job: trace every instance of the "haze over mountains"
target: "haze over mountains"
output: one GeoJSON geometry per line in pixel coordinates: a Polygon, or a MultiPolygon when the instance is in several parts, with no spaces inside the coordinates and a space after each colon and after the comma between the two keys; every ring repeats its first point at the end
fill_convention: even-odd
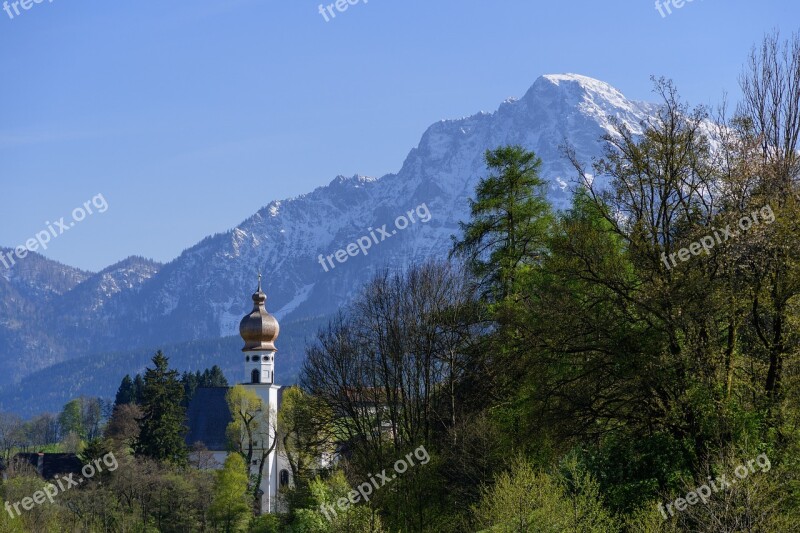
{"type": "Polygon", "coordinates": [[[578,75],[550,75],[539,78],[521,99],[508,99],[494,112],[434,123],[411,152],[399,172],[378,178],[360,176],[335,178],[330,184],[291,200],[273,201],[230,231],[208,237],[166,265],[134,256],[95,274],[50,261],[34,252],[0,276],[0,409],[27,414],[58,409],[71,398],[82,394],[111,397],[125,374],[141,371],[154,351],[163,347],[173,366],[191,371],[219,364],[232,382],[240,381],[241,363],[237,333],[239,319],[249,310],[258,270],[264,272],[267,308],[281,320],[282,330],[278,341],[277,382],[285,384],[293,380],[302,361],[304,343],[335,312],[352,299],[378,269],[402,269],[413,263],[446,256],[459,222],[468,218],[468,199],[486,170],[482,159],[485,150],[508,144],[521,144],[543,158],[542,175],[549,181],[549,196],[558,209],[568,206],[575,173],[558,148],[566,141],[574,146],[580,158],[588,162],[602,152],[600,137],[610,129],[609,116],[617,117],[635,132],[654,109],[652,104],[630,101],[608,84],[578,75]],[[424,202],[432,215],[431,221],[412,225],[369,250],[326,272],[318,261],[318,256],[331,254],[385,223],[391,229],[396,218],[424,202]]]}

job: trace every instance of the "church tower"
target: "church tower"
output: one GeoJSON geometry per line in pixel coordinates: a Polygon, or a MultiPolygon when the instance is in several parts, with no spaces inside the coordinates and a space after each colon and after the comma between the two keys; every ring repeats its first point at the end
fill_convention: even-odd
{"type": "MultiPolygon", "coordinates": [[[[277,350],[275,342],[279,334],[279,325],[277,319],[266,311],[266,296],[261,287],[261,275],[259,274],[258,288],[252,296],[253,310],[240,321],[240,334],[245,343],[242,350],[244,358],[244,373],[242,385],[257,394],[262,400],[263,408],[268,414],[270,427],[260,441],[255,443],[254,456],[262,457],[262,453],[274,446],[267,456],[262,473],[261,492],[261,513],[273,513],[277,511],[279,482],[285,486],[288,482],[288,472],[285,459],[277,450],[277,414],[279,407],[281,387],[275,384],[275,358],[277,350]]],[[[251,473],[257,473],[259,467],[258,460],[250,465],[251,473]]]]}
{"type": "Polygon", "coordinates": [[[277,320],[265,309],[266,296],[261,287],[261,275],[259,274],[258,288],[252,297],[254,304],[252,312],[243,318],[240,324],[240,334],[246,344],[243,349],[244,357],[245,374],[243,384],[272,386],[274,382],[275,355],[277,351],[274,342],[278,337],[280,328],[277,320]]]}

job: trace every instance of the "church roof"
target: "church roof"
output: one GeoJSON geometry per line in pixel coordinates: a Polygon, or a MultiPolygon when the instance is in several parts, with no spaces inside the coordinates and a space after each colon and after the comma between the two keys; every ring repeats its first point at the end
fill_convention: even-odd
{"type": "Polygon", "coordinates": [[[187,421],[189,430],[186,436],[185,443],[190,447],[201,441],[209,451],[227,451],[229,447],[226,432],[227,426],[232,420],[231,414],[225,398],[229,388],[225,387],[201,387],[196,390],[187,410],[187,421]]]}

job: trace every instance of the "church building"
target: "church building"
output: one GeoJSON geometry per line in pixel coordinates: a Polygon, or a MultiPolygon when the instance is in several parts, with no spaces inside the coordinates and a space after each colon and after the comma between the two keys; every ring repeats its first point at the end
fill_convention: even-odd
{"type": "MultiPolygon", "coordinates": [[[[257,474],[262,453],[273,447],[266,457],[262,472],[260,509],[262,513],[276,513],[280,506],[278,495],[280,489],[290,484],[290,468],[285,455],[275,441],[277,437],[277,414],[280,408],[282,387],[274,383],[277,348],[275,344],[280,329],[277,319],[266,311],[266,296],[261,287],[260,274],[258,288],[252,297],[254,309],[240,321],[240,334],[244,342],[242,353],[243,371],[241,385],[257,394],[263,403],[263,408],[270,421],[270,427],[264,441],[255,441],[253,448],[253,461],[250,467],[252,474],[257,474]]],[[[221,467],[229,453],[234,453],[226,433],[232,417],[226,398],[229,387],[198,388],[187,410],[187,420],[189,428],[186,438],[187,447],[196,450],[200,444],[213,456],[215,468],[221,467]]]]}

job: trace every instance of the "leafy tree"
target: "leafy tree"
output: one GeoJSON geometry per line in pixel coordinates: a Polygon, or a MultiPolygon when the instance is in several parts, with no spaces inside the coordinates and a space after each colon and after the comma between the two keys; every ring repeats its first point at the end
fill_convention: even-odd
{"type": "Polygon", "coordinates": [[[147,368],[145,372],[140,432],[134,446],[135,453],[160,461],[165,461],[179,465],[185,464],[188,454],[184,440],[186,429],[184,424],[185,410],[181,404],[183,397],[183,388],[178,379],[177,371],[169,369],[168,360],[160,350],[152,359],[153,368],[147,368]]]}
{"type": "Polygon", "coordinates": [[[226,459],[223,469],[218,472],[213,492],[213,498],[210,508],[210,512],[212,519],[218,526],[219,531],[229,533],[245,531],[251,515],[250,508],[248,504],[248,485],[247,466],[239,454],[230,454],[226,459]]]}
{"type": "Polygon", "coordinates": [[[226,399],[232,416],[232,420],[227,429],[227,434],[232,447],[242,458],[248,470],[255,460],[257,467],[251,483],[252,500],[255,508],[259,509],[260,487],[266,465],[270,454],[276,448],[277,442],[276,422],[277,417],[273,407],[264,404],[263,400],[255,392],[240,385],[236,385],[227,392],[226,399]]]}
{"type": "Polygon", "coordinates": [[[384,531],[380,518],[368,505],[360,504],[353,505],[347,501],[351,488],[346,478],[341,470],[336,470],[329,478],[323,479],[318,477],[310,482],[310,489],[311,497],[309,501],[309,506],[296,510],[294,520],[292,524],[293,530],[317,533],[380,533],[384,531]],[[347,502],[344,509],[336,505],[341,501],[347,502]]]}
{"type": "Polygon", "coordinates": [[[800,214],[800,105],[800,33],[784,40],[775,32],[766,36],[759,47],[754,47],[740,81],[743,97],[736,123],[742,126],[744,137],[754,140],[755,147],[746,155],[756,164],[746,167],[752,172],[744,177],[746,186],[739,188],[732,202],[744,215],[768,205],[774,212],[774,225],[756,232],[748,232],[748,285],[753,287],[750,299],[755,336],[753,348],[766,355],[768,362],[762,385],[771,417],[779,418],[787,363],[798,340],[796,331],[788,325],[794,321],[794,302],[800,294],[800,275],[796,266],[800,260],[799,228],[795,222],[800,214]]]}
{"type": "Polygon", "coordinates": [[[604,508],[598,486],[595,481],[580,469],[574,461],[565,463],[565,472],[555,475],[537,471],[529,462],[517,458],[509,471],[500,475],[493,486],[485,489],[483,499],[475,509],[475,516],[478,523],[492,531],[508,533],[526,531],[586,533],[609,533],[620,530],[618,524],[604,508]]]}
{"type": "Polygon", "coordinates": [[[281,436],[282,450],[286,455],[295,481],[302,479],[309,479],[312,471],[319,466],[320,459],[324,457],[332,457],[335,450],[332,422],[333,415],[327,405],[305,392],[297,385],[284,390],[280,410],[278,414],[279,430],[281,436]]]}
{"type": "Polygon", "coordinates": [[[89,398],[81,397],[81,410],[82,424],[85,431],[85,438],[91,440],[99,437],[101,430],[101,426],[103,419],[103,405],[99,398],[89,398]]]}
{"type": "Polygon", "coordinates": [[[12,451],[21,444],[19,442],[21,436],[20,432],[22,427],[22,420],[17,416],[10,413],[0,412],[0,460],[2,460],[7,464],[10,462],[12,451]]]}
{"type": "Polygon", "coordinates": [[[282,530],[280,528],[281,522],[280,518],[274,514],[264,514],[259,516],[255,516],[251,519],[248,531],[251,533],[278,533],[282,530]]]}
{"type": "Polygon", "coordinates": [[[59,417],[59,423],[62,435],[65,436],[73,433],[81,438],[85,437],[85,429],[83,423],[83,417],[81,399],[74,399],[65,404],[59,417]]]}

